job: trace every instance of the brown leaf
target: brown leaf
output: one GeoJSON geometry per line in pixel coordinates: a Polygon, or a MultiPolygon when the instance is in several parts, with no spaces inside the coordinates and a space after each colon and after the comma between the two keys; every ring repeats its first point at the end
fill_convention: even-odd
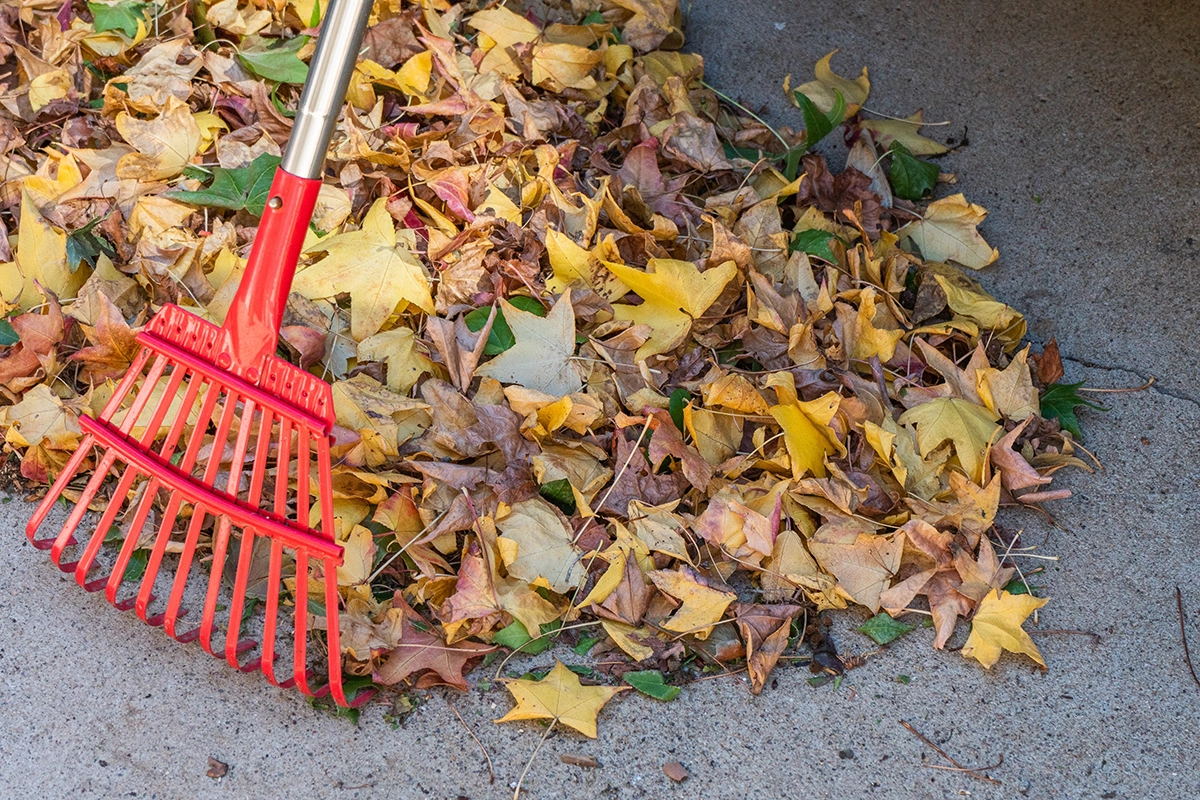
{"type": "Polygon", "coordinates": [[[83,364],[80,377],[94,386],[108,379],[118,379],[127,372],[140,347],[136,339],[136,334],[127,323],[118,308],[105,294],[97,292],[95,298],[98,305],[94,326],[82,326],[92,346],[79,349],[71,358],[83,364]]]}
{"type": "Polygon", "coordinates": [[[1037,360],[1037,375],[1039,383],[1043,386],[1048,386],[1060,380],[1064,374],[1063,366],[1056,338],[1052,337],[1037,360]]]}
{"type": "Polygon", "coordinates": [[[680,783],[686,780],[690,776],[685,767],[679,761],[672,761],[664,764],[662,768],[665,775],[676,783],[680,783]]]}
{"type": "Polygon", "coordinates": [[[761,693],[769,676],[787,645],[791,628],[791,623],[803,609],[797,605],[768,605],[739,603],[734,606],[733,611],[736,623],[746,647],[747,666],[751,677],[751,691],[755,696],[761,693]]]}
{"type": "Polygon", "coordinates": [[[463,672],[471,661],[495,650],[497,648],[471,642],[448,645],[431,623],[419,615],[406,602],[398,592],[392,604],[402,609],[403,615],[401,639],[374,674],[374,680],[385,685],[392,685],[413,675],[429,671],[435,673],[439,683],[444,683],[465,691],[468,687],[463,672]]]}

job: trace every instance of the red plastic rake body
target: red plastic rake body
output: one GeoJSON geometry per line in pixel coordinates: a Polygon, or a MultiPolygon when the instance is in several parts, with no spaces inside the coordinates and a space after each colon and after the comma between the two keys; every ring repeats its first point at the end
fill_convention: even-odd
{"type": "Polygon", "coordinates": [[[138,337],[143,348],[97,419],[81,418],[86,435],[28,524],[29,539],[88,591],[104,590],[109,601],[183,642],[197,640],[205,650],[243,671],[261,670],[270,682],[312,695],[327,693],[339,704],[347,705],[340,667],[337,572],[343,548],[334,540],[330,438],[334,415],[329,384],[273,355],[291,282],[317,197],[324,157],[371,7],[371,0],[336,0],[328,10],[284,161],[275,176],[248,264],[224,325],[220,328],[170,304],[160,310],[138,337]],[[59,534],[38,540],[36,532],[94,451],[97,464],[59,534]],[[326,619],[327,670],[319,686],[307,652],[310,610],[326,619]],[[93,526],[82,524],[108,475],[120,475],[112,499],[93,526]],[[277,679],[276,638],[288,632],[290,618],[292,675],[277,679]],[[260,646],[242,635],[252,603],[262,605],[260,646]],[[285,580],[294,584],[292,613],[279,602],[285,580]],[[106,543],[120,546],[117,555],[100,558],[106,543]],[[259,648],[259,656],[243,664],[244,653],[259,648]],[[315,504],[320,527],[310,526],[315,504]],[[195,572],[208,579],[188,583],[195,572]]]}

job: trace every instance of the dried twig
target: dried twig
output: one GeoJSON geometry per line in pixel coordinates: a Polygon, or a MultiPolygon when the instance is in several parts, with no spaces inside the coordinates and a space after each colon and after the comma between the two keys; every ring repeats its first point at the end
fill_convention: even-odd
{"type": "Polygon", "coordinates": [[[1177,586],[1175,588],[1181,635],[1186,662],[1194,682],[1200,687],[1200,681],[1191,660],[1185,625],[1185,617],[1183,607],[1181,589],[1177,586]]]}
{"type": "Polygon", "coordinates": [[[494,785],[495,775],[492,760],[487,749],[478,738],[452,703],[446,697],[445,702],[484,754],[489,770],[489,783],[494,785]]]}
{"type": "MultiPolygon", "coordinates": [[[[970,768],[962,765],[907,722],[899,719],[900,724],[946,760],[950,762],[956,770],[961,771],[978,779],[1001,786],[1001,782],[985,774],[980,770],[988,770],[996,767],[988,767],[970,768]]],[[[1002,757],[999,763],[1003,763],[1002,757]]]]}

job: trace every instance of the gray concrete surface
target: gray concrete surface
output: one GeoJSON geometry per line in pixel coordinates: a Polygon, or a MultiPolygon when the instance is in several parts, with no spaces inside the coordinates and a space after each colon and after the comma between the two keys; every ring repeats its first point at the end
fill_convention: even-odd
{"type": "MultiPolygon", "coordinates": [[[[1056,507],[1059,529],[1029,514],[1007,518],[1060,557],[1041,582],[1053,599],[1040,618],[1042,628],[1095,630],[1103,641],[1068,635],[1038,636],[1049,671],[1006,657],[990,673],[929,647],[929,636],[914,634],[849,674],[839,691],[809,688],[802,670],[781,670],[776,688],[757,698],[729,679],[693,685],[669,707],[627,696],[604,711],[597,742],[563,734],[551,737],[525,783],[533,798],[862,798],[1200,798],[1200,694],[1184,667],[1173,592],[1183,586],[1193,638],[1200,650],[1200,470],[1197,463],[1196,271],[1200,242],[1200,17],[1191,3],[1088,2],[928,3],[868,0],[818,4],[704,1],[690,9],[689,42],[708,58],[708,79],[784,123],[797,123],[778,91],[783,73],[806,77],[815,59],[840,45],[835,65],[845,73],[866,63],[873,78],[871,108],[897,115],[925,106],[930,119],[952,119],[955,134],[968,125],[970,146],[946,158],[968,196],[992,210],[984,231],[1003,257],[983,278],[993,291],[1028,314],[1033,338],[1058,337],[1074,377],[1095,386],[1129,386],[1153,374],[1160,390],[1110,396],[1112,411],[1085,417],[1086,440],[1108,467],[1102,474],[1066,476],[1077,496],[1056,507]],[[1004,756],[996,787],[961,774],[926,768],[941,761],[897,722],[906,719],[967,765],[988,765],[1004,756]],[[593,772],[559,762],[560,753],[592,754],[604,765],[593,772]],[[676,786],[659,769],[670,760],[683,761],[693,777],[676,786]]],[[[491,723],[510,706],[503,688],[449,697],[492,754],[497,781],[489,786],[483,756],[437,692],[402,728],[392,728],[375,710],[353,728],[250,676],[234,675],[193,647],[184,648],[68,584],[20,533],[30,508],[17,502],[0,507],[0,726],[0,796],[204,798],[501,798],[538,742],[537,729],[491,723]],[[209,755],[231,765],[222,781],[204,777],[209,755]]],[[[866,638],[844,632],[838,642],[846,653],[868,650],[866,638]]]]}

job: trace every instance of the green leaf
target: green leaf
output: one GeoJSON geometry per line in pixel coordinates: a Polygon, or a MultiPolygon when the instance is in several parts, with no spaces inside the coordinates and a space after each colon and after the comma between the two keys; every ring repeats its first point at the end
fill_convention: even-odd
{"type": "Polygon", "coordinates": [[[116,257],[116,250],[108,241],[91,232],[97,225],[103,222],[105,218],[97,218],[69,234],[66,243],[66,255],[68,268],[73,273],[77,271],[81,263],[87,262],[94,269],[100,254],[104,254],[111,258],[116,257]]]}
{"type": "Polygon", "coordinates": [[[96,32],[119,30],[132,39],[138,34],[138,22],[146,23],[146,11],[151,8],[151,4],[129,0],[112,5],[100,3],[87,2],[88,7],[94,18],[94,28],[96,32]]]}
{"type": "Polygon", "coordinates": [[[904,199],[917,201],[931,194],[937,182],[940,170],[936,164],[916,158],[904,145],[897,141],[892,143],[889,149],[891,159],[889,178],[894,194],[904,199]]]}
{"type": "Polygon", "coordinates": [[[896,676],[895,681],[903,685],[907,685],[911,683],[911,677],[907,675],[901,675],[896,676]]]}
{"type": "Polygon", "coordinates": [[[299,36],[289,40],[276,42],[271,45],[252,48],[239,52],[238,57],[243,66],[259,77],[280,83],[303,84],[308,77],[308,65],[297,57],[297,52],[309,41],[307,36],[299,36]]]}
{"type": "Polygon", "coordinates": [[[868,636],[878,644],[885,645],[905,634],[915,629],[915,626],[897,621],[888,614],[881,612],[869,620],[856,630],[868,636]]]}
{"type": "Polygon", "coordinates": [[[661,701],[672,701],[682,692],[680,687],[667,685],[661,672],[653,670],[627,672],[621,677],[638,691],[661,701]]]}
{"type": "Polygon", "coordinates": [[[674,423],[681,433],[684,432],[684,410],[690,401],[692,396],[686,389],[678,388],[671,395],[669,399],[669,413],[674,423]]]}
{"type": "Polygon", "coordinates": [[[802,231],[794,235],[789,246],[789,252],[795,252],[800,251],[832,263],[837,263],[837,259],[830,246],[830,241],[836,237],[832,233],[816,229],[802,231]]]}
{"type": "Polygon", "coordinates": [[[541,496],[555,505],[569,517],[575,513],[577,506],[569,479],[564,478],[542,485],[539,491],[541,496]]]}
{"type": "Polygon", "coordinates": [[[805,128],[804,147],[810,150],[844,121],[846,106],[844,98],[840,91],[835,90],[836,100],[829,114],[823,113],[809,98],[798,91],[793,92],[804,118],[805,128]]]}
{"type": "Polygon", "coordinates": [[[1040,400],[1041,416],[1046,419],[1058,419],[1061,427],[1078,439],[1083,438],[1075,412],[1077,407],[1085,407],[1097,410],[1108,411],[1105,407],[1081,396],[1078,391],[1084,382],[1070,384],[1055,383],[1046,389],[1040,400]]]}
{"type": "Polygon", "coordinates": [[[602,640],[602,637],[586,636],[581,638],[577,645],[573,648],[576,653],[581,656],[586,656],[595,645],[602,640]]]}
{"type": "Polygon", "coordinates": [[[147,567],[150,553],[149,549],[138,549],[132,553],[129,560],[122,581],[135,581],[141,579],[145,572],[147,567]]]}
{"type": "Polygon", "coordinates": [[[0,319],[0,346],[10,346],[16,344],[20,339],[12,325],[7,319],[0,319]]]}
{"type": "MultiPolygon", "coordinates": [[[[497,309],[495,319],[484,351],[484,355],[496,355],[509,349],[515,345],[515,338],[501,310],[497,309]]],[[[463,318],[470,332],[477,332],[484,327],[491,312],[491,306],[485,306],[472,310],[463,318]]],[[[521,295],[509,298],[509,303],[520,309],[544,317],[546,313],[544,306],[533,298],[521,295]]]]}
{"type": "Polygon", "coordinates": [[[1026,595],[1036,596],[1036,590],[1041,587],[1028,585],[1025,580],[1021,578],[1013,578],[1003,589],[1013,595],[1026,595]]]}
{"type": "Polygon", "coordinates": [[[536,655],[548,649],[553,643],[553,637],[545,637],[535,640],[529,634],[526,628],[519,621],[515,621],[496,633],[493,638],[493,643],[514,650],[519,650],[531,655],[536,655]]]}
{"type": "Polygon", "coordinates": [[[281,161],[280,157],[263,153],[248,165],[234,169],[212,167],[212,182],[207,188],[194,191],[180,190],[167,193],[170,198],[194,205],[228,209],[236,211],[245,209],[256,216],[262,215],[276,170],[281,161]]]}

